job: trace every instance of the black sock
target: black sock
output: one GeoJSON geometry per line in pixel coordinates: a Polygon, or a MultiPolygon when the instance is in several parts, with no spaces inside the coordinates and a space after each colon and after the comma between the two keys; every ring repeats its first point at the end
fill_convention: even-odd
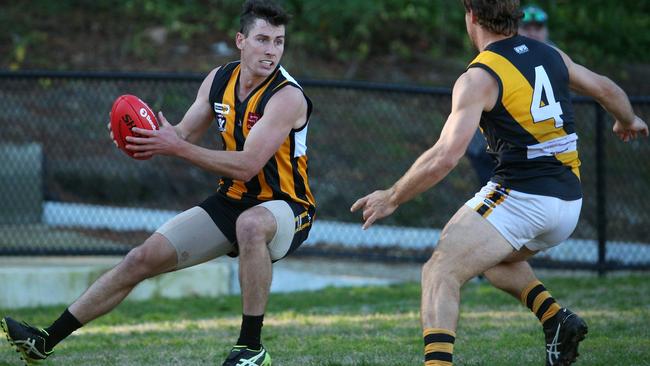
{"type": "Polygon", "coordinates": [[[261,346],[261,330],[263,323],[264,315],[254,316],[250,316],[244,314],[242,318],[242,324],[239,338],[236,345],[246,345],[248,348],[258,350],[261,346]]]}
{"type": "Polygon", "coordinates": [[[83,326],[69,311],[67,308],[56,321],[49,327],[44,330],[49,334],[49,336],[46,342],[46,347],[49,351],[57,344],[68,336],[73,332],[83,326]]]}

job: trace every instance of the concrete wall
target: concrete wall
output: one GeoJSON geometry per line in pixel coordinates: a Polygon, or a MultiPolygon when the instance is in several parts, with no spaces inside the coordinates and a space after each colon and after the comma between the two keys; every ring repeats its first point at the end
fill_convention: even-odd
{"type": "MultiPolygon", "coordinates": [[[[16,308],[46,305],[68,305],[77,298],[102,274],[118,262],[120,258],[88,258],[84,257],[62,258],[24,258],[6,257],[0,259],[0,308],[16,308]]],[[[233,263],[217,260],[179,271],[165,274],[142,282],[129,296],[128,300],[141,300],[159,297],[176,298],[191,296],[215,296],[231,294],[238,289],[233,289],[233,263]]]]}

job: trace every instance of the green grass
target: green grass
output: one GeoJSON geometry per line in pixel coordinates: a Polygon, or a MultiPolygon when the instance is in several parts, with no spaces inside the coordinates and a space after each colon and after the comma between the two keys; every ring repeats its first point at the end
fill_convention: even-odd
{"type": "MultiPolygon", "coordinates": [[[[263,335],[264,344],[270,351],[276,366],[317,366],[369,365],[404,366],[422,365],[422,349],[419,322],[419,284],[407,284],[388,287],[332,288],[321,291],[271,295],[263,335]]],[[[125,303],[108,315],[80,330],[58,346],[55,355],[42,365],[220,365],[238,334],[240,319],[240,301],[237,295],[215,299],[199,298],[125,303]]],[[[606,279],[584,276],[542,278],[559,302],[579,312],[590,325],[589,335],[581,346],[580,365],[650,365],[650,285],[647,275],[613,275],[606,279]]],[[[455,365],[543,365],[544,342],[539,323],[533,315],[510,297],[497,291],[485,283],[474,282],[464,287],[462,310],[455,352],[455,365]]],[[[28,309],[3,309],[1,313],[43,326],[48,324],[63,310],[60,306],[28,309]]],[[[0,365],[18,365],[17,356],[6,344],[0,351],[0,365]]]]}

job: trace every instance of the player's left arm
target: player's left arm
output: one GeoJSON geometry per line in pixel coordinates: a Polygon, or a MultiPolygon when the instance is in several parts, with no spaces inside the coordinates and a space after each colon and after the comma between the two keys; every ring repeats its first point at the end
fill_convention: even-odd
{"type": "MultiPolygon", "coordinates": [[[[164,133],[160,131],[138,130],[146,137],[129,139],[134,143],[132,149],[142,154],[152,155],[157,154],[175,156],[186,160],[199,167],[217,174],[238,180],[247,181],[259,173],[268,161],[278,150],[293,128],[299,127],[306,120],[307,104],[301,90],[293,87],[284,87],[271,97],[265,108],[262,118],[253,126],[248,135],[242,151],[224,151],[208,149],[183,140],[174,133],[164,133]]],[[[163,115],[159,113],[159,119],[162,124],[170,125],[163,115]]]]}
{"type": "Polygon", "coordinates": [[[353,212],[362,208],[363,228],[368,228],[378,219],[388,216],[401,204],[408,201],[417,195],[432,187],[444,178],[458,163],[463,156],[478,126],[482,112],[491,109],[495,104],[498,97],[498,86],[495,79],[484,70],[477,68],[471,68],[458,79],[453,89],[452,96],[452,110],[435,145],[423,153],[400,179],[390,188],[386,190],[376,191],[356,201],[351,208],[353,212]]]}
{"type": "Polygon", "coordinates": [[[616,120],[613,127],[613,132],[622,140],[626,142],[641,136],[648,136],[649,132],[647,124],[639,117],[635,114],[627,95],[619,86],[610,79],[602,75],[598,74],[579,64],[574,62],[566,53],[556,48],[562,57],[569,73],[569,87],[580,94],[589,96],[593,98],[615,117],[616,120]]]}

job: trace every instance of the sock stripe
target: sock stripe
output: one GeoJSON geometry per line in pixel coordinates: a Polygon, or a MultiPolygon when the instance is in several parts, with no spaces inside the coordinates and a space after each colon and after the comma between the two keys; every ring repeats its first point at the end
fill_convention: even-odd
{"type": "Polygon", "coordinates": [[[555,303],[555,299],[550,296],[546,298],[537,311],[535,311],[535,315],[541,320],[543,316],[553,303],[555,303]]]}
{"type": "Polygon", "coordinates": [[[541,292],[535,299],[532,306],[531,310],[536,314],[540,311],[540,309],[545,302],[548,298],[552,298],[549,292],[545,290],[545,291],[541,292]]]}
{"type": "Polygon", "coordinates": [[[537,281],[533,281],[528,285],[527,285],[521,293],[520,296],[520,300],[525,306],[527,303],[527,297],[530,291],[535,287],[539,285],[542,285],[542,283],[536,280],[537,281]]]}
{"type": "Polygon", "coordinates": [[[532,310],[533,308],[534,302],[538,295],[547,290],[545,288],[541,283],[536,286],[530,290],[526,297],[526,306],[532,310]]]}
{"type": "Polygon", "coordinates": [[[457,334],[453,331],[441,328],[428,328],[424,330],[423,335],[425,336],[433,334],[446,334],[455,337],[456,335],[457,334]]]}
{"type": "Polygon", "coordinates": [[[424,342],[426,345],[434,343],[449,343],[453,344],[456,338],[452,336],[447,334],[428,334],[430,335],[425,335],[424,340],[424,342]]]}
{"type": "Polygon", "coordinates": [[[540,320],[543,325],[548,319],[549,319],[556,315],[561,309],[561,307],[555,301],[549,308],[542,316],[540,320]]]}
{"type": "Polygon", "coordinates": [[[425,346],[424,350],[425,356],[425,366],[452,366],[453,350],[455,339],[455,332],[446,329],[432,328],[427,328],[423,333],[425,346]]]}
{"type": "Polygon", "coordinates": [[[443,352],[433,352],[425,354],[425,362],[428,361],[437,361],[452,362],[453,357],[451,353],[443,352]]]}
{"type": "Polygon", "coordinates": [[[427,344],[425,347],[425,354],[431,353],[434,352],[443,352],[451,354],[453,353],[453,343],[430,343],[432,344],[427,344]]]}
{"type": "Polygon", "coordinates": [[[425,366],[453,366],[452,362],[441,361],[437,360],[431,360],[429,361],[425,361],[425,366]]]}

